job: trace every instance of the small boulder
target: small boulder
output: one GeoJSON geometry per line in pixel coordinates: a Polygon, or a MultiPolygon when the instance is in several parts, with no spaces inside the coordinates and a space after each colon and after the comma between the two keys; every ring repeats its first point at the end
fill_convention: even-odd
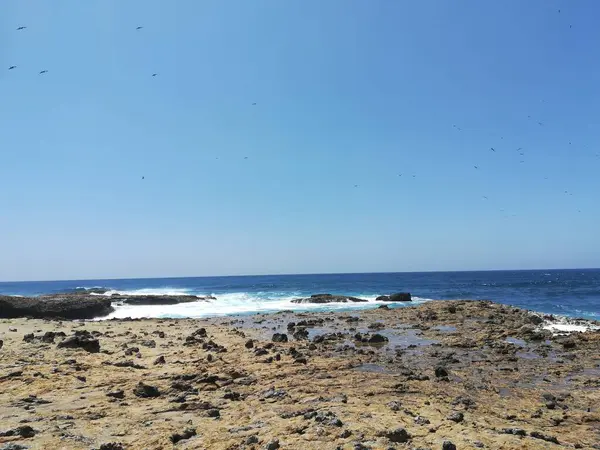
{"type": "Polygon", "coordinates": [[[447,418],[447,419],[452,421],[458,423],[462,422],[464,419],[464,414],[461,412],[452,412],[447,418]]]}
{"type": "MultiPolygon", "coordinates": [[[[160,365],[165,364],[165,357],[161,355],[162,356],[157,357],[153,363],[153,365],[160,365]]],[[[209,356],[211,356],[210,354],[209,356]]]]}
{"type": "Polygon", "coordinates": [[[447,440],[443,442],[442,446],[442,450],[457,450],[457,448],[455,444],[454,444],[450,441],[447,440]]]}
{"type": "Polygon", "coordinates": [[[197,435],[196,429],[192,428],[187,428],[181,433],[175,433],[171,435],[170,440],[174,445],[180,441],[189,439],[197,435]]]}
{"type": "Polygon", "coordinates": [[[122,399],[125,397],[125,394],[123,390],[119,389],[117,390],[110,391],[106,393],[106,396],[113,398],[122,399]]]}
{"type": "Polygon", "coordinates": [[[100,344],[98,339],[94,337],[89,332],[85,331],[77,331],[75,335],[67,338],[60,342],[57,346],[57,348],[80,348],[90,353],[98,353],[100,350],[100,344]]]}
{"type": "Polygon", "coordinates": [[[161,394],[158,388],[154,386],[148,385],[140,381],[136,386],[133,391],[135,396],[143,398],[152,398],[159,397],[161,394]]]}
{"type": "Polygon", "coordinates": [[[278,439],[273,439],[264,446],[265,450],[276,450],[280,448],[280,444],[278,439]]]}
{"type": "Polygon", "coordinates": [[[287,334],[283,333],[275,333],[274,335],[273,333],[272,340],[274,342],[283,343],[288,342],[288,338],[287,334]]]}
{"type": "Polygon", "coordinates": [[[405,428],[399,428],[389,431],[384,434],[391,442],[396,443],[406,443],[411,439],[411,435],[407,432],[405,428]]]}

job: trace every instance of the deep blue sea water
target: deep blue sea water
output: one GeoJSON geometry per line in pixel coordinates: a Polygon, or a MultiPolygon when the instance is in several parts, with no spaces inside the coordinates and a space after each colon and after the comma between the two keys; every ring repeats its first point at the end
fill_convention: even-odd
{"type": "Polygon", "coordinates": [[[369,304],[355,306],[359,308],[373,307],[375,297],[382,294],[403,291],[411,292],[417,303],[430,300],[447,299],[485,299],[521,307],[541,312],[596,319],[600,319],[600,269],[568,270],[397,273],[295,275],[226,277],[171,278],[26,282],[0,282],[0,294],[28,296],[69,291],[79,288],[103,287],[115,292],[138,294],[180,294],[215,295],[217,300],[209,302],[197,302],[166,306],[119,306],[114,317],[202,317],[218,315],[275,311],[286,309],[348,309],[348,304],[309,306],[291,304],[291,299],[318,293],[342,294],[360,296],[370,300],[369,304]]]}

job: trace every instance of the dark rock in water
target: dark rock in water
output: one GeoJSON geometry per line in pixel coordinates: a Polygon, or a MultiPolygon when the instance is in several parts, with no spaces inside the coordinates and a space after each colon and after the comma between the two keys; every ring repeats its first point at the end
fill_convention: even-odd
{"type": "Polygon", "coordinates": [[[367,300],[354,297],[350,296],[337,295],[327,294],[315,294],[308,298],[304,298],[296,299],[292,300],[293,303],[317,303],[321,304],[326,303],[337,303],[360,302],[367,302],[367,300]]]}
{"type": "Polygon", "coordinates": [[[388,310],[390,309],[388,305],[381,305],[377,308],[380,309],[388,310]]]}
{"type": "Polygon", "coordinates": [[[461,412],[452,412],[447,418],[447,419],[452,421],[458,423],[462,422],[464,419],[464,414],[461,412]]]}
{"type": "Polygon", "coordinates": [[[372,335],[367,334],[357,333],[354,337],[355,340],[362,343],[371,344],[381,344],[389,342],[388,338],[380,334],[376,333],[372,335]]]}
{"type": "Polygon", "coordinates": [[[115,294],[110,297],[110,301],[115,302],[120,302],[133,305],[171,305],[175,304],[195,302],[212,300],[216,300],[216,298],[211,296],[205,297],[199,297],[192,295],[137,295],[131,296],[125,295],[115,294]]]}
{"type": "Polygon", "coordinates": [[[2,432],[0,432],[0,436],[5,437],[15,437],[30,438],[35,436],[36,432],[31,426],[25,425],[26,426],[21,426],[2,432]]]}
{"type": "Polygon", "coordinates": [[[408,302],[412,301],[412,297],[410,293],[395,293],[388,296],[384,296],[382,297],[387,297],[387,299],[380,299],[384,301],[395,302],[408,302]]]}
{"type": "Polygon", "coordinates": [[[534,431],[530,433],[531,437],[549,442],[557,444],[559,444],[559,442],[557,438],[553,436],[548,435],[535,431],[534,431]]]}
{"type": "Polygon", "coordinates": [[[175,444],[183,440],[186,440],[197,435],[196,429],[192,428],[187,428],[181,433],[175,433],[171,435],[170,440],[173,444],[175,444]]]}
{"type": "Polygon", "coordinates": [[[136,396],[143,398],[153,398],[158,397],[161,395],[160,391],[156,387],[140,382],[136,386],[133,391],[136,396]]]}
{"type": "MultiPolygon", "coordinates": [[[[153,363],[153,365],[158,365],[165,364],[165,357],[161,355],[157,358],[156,359],[153,363]]],[[[210,354],[209,356],[211,356],[210,354]]]]}
{"type": "Polygon", "coordinates": [[[272,341],[275,342],[281,343],[288,342],[288,337],[286,334],[282,333],[274,333],[272,337],[272,341]]]}
{"type": "Polygon", "coordinates": [[[0,318],[18,318],[22,317],[45,318],[84,319],[90,319],[105,316],[114,311],[110,298],[99,296],[94,296],[78,294],[59,294],[37,297],[20,297],[0,296],[0,318]]]}
{"type": "Polygon", "coordinates": [[[99,340],[86,330],[76,331],[74,336],[70,336],[62,341],[57,345],[57,348],[81,348],[90,353],[98,353],[100,350],[100,345],[99,340]]]}
{"type": "Polygon", "coordinates": [[[455,444],[454,444],[450,441],[444,441],[442,445],[442,450],[457,450],[457,448],[455,444]]]}
{"type": "Polygon", "coordinates": [[[276,450],[280,448],[280,444],[278,439],[273,439],[265,445],[265,450],[276,450]]]}
{"type": "Polygon", "coordinates": [[[387,432],[383,435],[388,438],[391,442],[396,443],[406,443],[411,439],[411,435],[403,428],[398,428],[387,432]]]}
{"type": "Polygon", "coordinates": [[[384,295],[376,297],[375,301],[390,301],[390,296],[386,295],[384,295]]]}

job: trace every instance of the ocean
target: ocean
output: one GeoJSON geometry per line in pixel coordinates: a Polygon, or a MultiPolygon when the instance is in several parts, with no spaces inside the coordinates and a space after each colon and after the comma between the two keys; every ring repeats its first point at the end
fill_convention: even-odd
{"type": "Polygon", "coordinates": [[[110,317],[194,318],[286,310],[341,310],[371,308],[380,304],[374,300],[379,295],[397,292],[409,292],[414,296],[412,304],[445,299],[467,299],[490,300],[546,313],[600,320],[600,269],[578,269],[574,270],[495,271],[463,272],[387,273],[295,275],[170,278],[25,282],[0,282],[0,295],[13,295],[30,296],[71,291],[84,288],[108,288],[107,296],[113,293],[136,294],[171,294],[214,295],[218,300],[168,305],[144,306],[120,305],[110,317]],[[297,305],[290,300],[318,293],[353,295],[367,299],[370,303],[360,304],[297,305]]]}

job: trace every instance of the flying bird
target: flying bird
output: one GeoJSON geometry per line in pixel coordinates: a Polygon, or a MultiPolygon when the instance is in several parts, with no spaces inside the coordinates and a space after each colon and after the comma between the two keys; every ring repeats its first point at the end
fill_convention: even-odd
{"type": "Polygon", "coordinates": [[[258,104],[255,102],[251,104],[253,105],[251,106],[255,106],[258,104]]]}
{"type": "Polygon", "coordinates": [[[248,159],[248,156],[245,156],[244,159],[248,159]]]}
{"type": "Polygon", "coordinates": [[[48,70],[43,70],[38,73],[40,74],[44,74],[48,72],[48,70]]]}
{"type": "Polygon", "coordinates": [[[399,177],[403,176],[401,175],[403,174],[398,174],[399,177]]]}
{"type": "Polygon", "coordinates": [[[543,126],[543,123],[542,122],[538,122],[538,125],[543,126]]]}
{"type": "Polygon", "coordinates": [[[142,176],[142,180],[146,179],[144,178],[146,177],[142,176]]]}
{"type": "Polygon", "coordinates": [[[359,185],[354,185],[354,188],[357,188],[358,186],[359,185]]]}
{"type": "Polygon", "coordinates": [[[478,166],[474,166],[475,169],[478,169],[478,166]]]}
{"type": "Polygon", "coordinates": [[[483,196],[483,198],[487,200],[489,198],[487,196],[483,196]]]}
{"type": "Polygon", "coordinates": [[[19,30],[23,30],[27,28],[26,26],[20,26],[16,29],[19,31],[19,30]]]}
{"type": "Polygon", "coordinates": [[[496,152],[496,150],[492,147],[491,146],[491,151],[496,152]]]}
{"type": "Polygon", "coordinates": [[[157,75],[157,73],[153,73],[152,76],[152,77],[156,77],[157,75]]]}
{"type": "Polygon", "coordinates": [[[8,69],[8,70],[12,70],[16,68],[18,66],[13,65],[12,67],[11,65],[8,69]]]}
{"type": "Polygon", "coordinates": [[[135,29],[138,30],[139,30],[143,28],[143,26],[139,26],[135,29]]]}

